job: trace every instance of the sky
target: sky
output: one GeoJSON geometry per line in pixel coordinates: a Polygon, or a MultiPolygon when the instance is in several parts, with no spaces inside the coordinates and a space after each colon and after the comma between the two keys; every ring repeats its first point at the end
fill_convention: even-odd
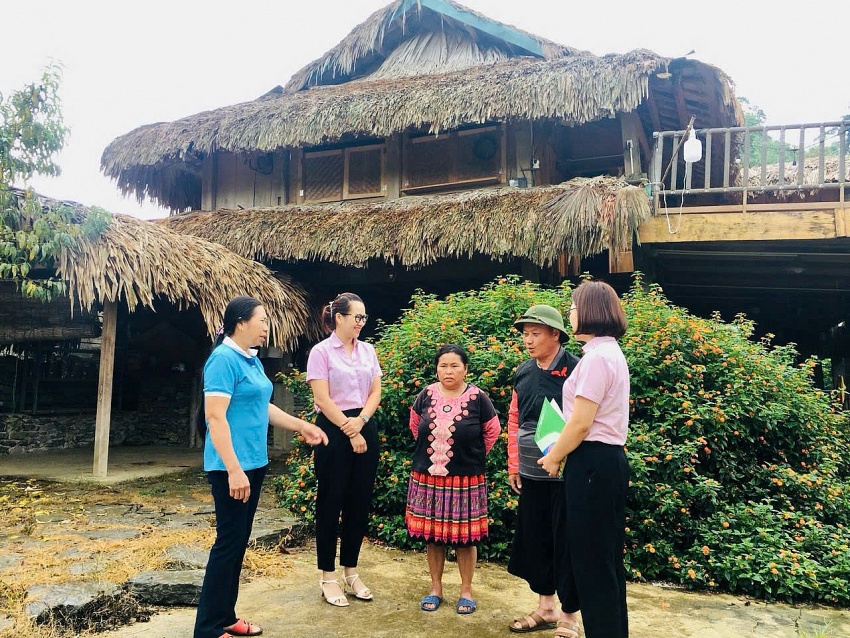
{"type": "MultiPolygon", "coordinates": [[[[143,124],[172,120],[222,106],[255,99],[337,44],[351,29],[391,0],[246,0],[239,2],[216,0],[30,0],[4,4],[0,11],[0,92],[4,95],[37,79],[51,59],[64,65],[61,94],[65,123],[72,131],[58,160],[63,174],[56,178],[35,178],[30,185],[44,195],[144,218],[163,217],[167,211],[151,203],[122,197],[114,183],[100,173],[100,155],[113,139],[143,124]]],[[[733,79],[737,93],[764,110],[771,125],[836,120],[850,111],[850,84],[845,77],[849,55],[843,25],[844,1],[810,0],[788,14],[775,3],[735,0],[700,1],[634,0],[577,1],[567,0],[459,0],[468,7],[542,37],[600,55],[645,48],[670,57],[686,55],[721,68],[733,79]]]]}

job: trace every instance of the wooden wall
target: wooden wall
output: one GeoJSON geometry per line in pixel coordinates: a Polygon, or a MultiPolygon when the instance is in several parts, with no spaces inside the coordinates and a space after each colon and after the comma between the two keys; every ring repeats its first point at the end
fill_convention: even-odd
{"type": "Polygon", "coordinates": [[[274,207],[287,204],[287,179],[289,151],[279,153],[243,155],[221,152],[205,160],[202,173],[202,210],[274,207]]]}
{"type": "Polygon", "coordinates": [[[72,316],[69,298],[62,296],[49,303],[23,297],[11,281],[0,282],[0,346],[26,342],[71,340],[97,335],[97,322],[89,313],[80,311],[78,307],[72,316]]]}
{"type": "MultiPolygon", "coordinates": [[[[505,124],[502,150],[505,174],[501,181],[507,185],[511,179],[525,178],[529,187],[561,182],[577,175],[608,174],[624,174],[624,139],[641,140],[640,131],[626,130],[627,121],[619,119],[606,119],[577,127],[567,127],[552,121],[522,121],[505,124]]],[[[270,207],[303,203],[302,186],[302,148],[293,148],[270,154],[239,155],[223,151],[205,160],[202,173],[202,210],[270,207]]],[[[383,188],[388,200],[404,195],[404,135],[395,135],[385,139],[383,188]]],[[[635,143],[632,154],[635,174],[642,171],[641,152],[646,153],[645,142],[635,143]]]]}

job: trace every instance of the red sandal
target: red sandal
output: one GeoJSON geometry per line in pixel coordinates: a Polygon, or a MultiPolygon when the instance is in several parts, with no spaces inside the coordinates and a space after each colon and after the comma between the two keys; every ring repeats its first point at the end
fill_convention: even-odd
{"type": "Polygon", "coordinates": [[[262,628],[249,622],[246,620],[240,618],[232,625],[223,629],[232,636],[260,636],[263,632],[262,628]]]}

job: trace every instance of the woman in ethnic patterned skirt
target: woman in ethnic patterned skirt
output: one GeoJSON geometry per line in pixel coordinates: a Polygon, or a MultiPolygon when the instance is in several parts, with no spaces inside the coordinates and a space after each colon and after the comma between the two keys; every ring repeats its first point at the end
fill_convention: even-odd
{"type": "Polygon", "coordinates": [[[438,381],[430,385],[419,394],[411,409],[409,425],[416,440],[406,507],[406,525],[411,536],[423,538],[427,543],[427,560],[431,581],[430,593],[421,600],[421,610],[434,612],[443,601],[442,579],[447,546],[455,548],[461,580],[461,592],[455,608],[458,614],[471,614],[477,609],[472,590],[472,580],[477,556],[476,543],[488,535],[488,521],[485,458],[500,434],[500,426],[494,406],[487,395],[477,387],[466,383],[468,360],[466,352],[459,345],[447,344],[438,349],[435,359],[438,381]]]}

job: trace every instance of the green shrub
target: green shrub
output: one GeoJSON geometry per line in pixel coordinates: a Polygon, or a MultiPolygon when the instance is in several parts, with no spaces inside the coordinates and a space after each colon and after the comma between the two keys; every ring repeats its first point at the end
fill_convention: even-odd
{"type": "MultiPolygon", "coordinates": [[[[631,472],[627,512],[627,570],[631,578],[672,581],[696,588],[714,588],[776,600],[850,604],[850,501],[848,497],[850,439],[846,414],[838,413],[829,396],[811,384],[812,360],[795,365],[797,355],[792,346],[772,347],[768,340],[752,341],[753,324],[741,317],[731,323],[694,317],[667,301],[656,286],[644,287],[639,277],[624,300],[630,327],[621,344],[631,367],[632,411],[627,449],[631,472]]],[[[406,534],[403,517],[412,441],[407,424],[410,404],[420,389],[436,378],[432,360],[436,344],[457,341],[470,352],[470,380],[489,393],[505,425],[514,369],[525,357],[513,320],[533,303],[548,303],[564,311],[570,306],[571,287],[545,289],[509,276],[475,291],[452,294],[444,300],[417,293],[397,324],[381,326],[376,347],[385,377],[381,408],[375,416],[381,433],[382,449],[369,534],[401,548],[417,546],[406,534]]],[[[507,484],[505,433],[487,459],[491,526],[489,539],[478,548],[483,558],[504,560],[509,554],[517,501],[507,484]]],[[[287,474],[274,481],[282,504],[297,514],[312,519],[315,488],[309,447],[295,448],[287,474]]],[[[289,387],[309,398],[303,374],[289,378],[289,387]]],[[[578,344],[571,341],[567,347],[578,354],[578,344]]]]}

